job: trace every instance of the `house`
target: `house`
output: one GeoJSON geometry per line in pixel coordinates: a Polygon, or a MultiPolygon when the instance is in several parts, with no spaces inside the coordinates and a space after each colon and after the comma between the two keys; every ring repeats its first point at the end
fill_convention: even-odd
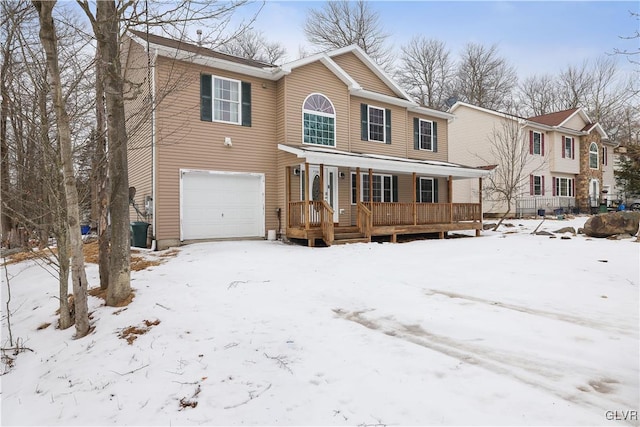
{"type": "MultiPolygon", "coordinates": [[[[471,165],[492,164],[505,168],[505,161],[498,158],[496,144],[509,128],[517,133],[525,158],[521,183],[510,209],[513,214],[536,214],[539,210],[552,211],[556,210],[590,212],[597,210],[602,202],[608,203],[615,184],[613,173],[613,149],[616,145],[610,141],[601,125],[592,121],[582,107],[534,117],[525,118],[480,107],[462,102],[457,102],[449,110],[456,116],[449,128],[449,161],[471,165]]],[[[504,199],[493,194],[485,188],[483,202],[484,213],[488,215],[499,215],[505,213],[508,207],[504,199]]],[[[455,203],[478,199],[478,184],[469,182],[456,182],[453,189],[455,203]]]]}
{"type": "Polygon", "coordinates": [[[280,237],[305,241],[312,247],[319,239],[328,244],[356,241],[371,241],[372,236],[385,236],[393,241],[401,234],[438,233],[440,237],[453,230],[482,230],[480,199],[453,204],[453,181],[470,179],[479,182],[489,171],[448,162],[448,125],[454,115],[419,106],[356,45],[314,55],[279,67],[223,54],[195,45],[133,31],[125,41],[122,58],[123,70],[132,92],[126,104],[129,134],[129,182],[136,189],[134,203],[144,208],[143,215],[150,224],[155,247],[162,248],[194,240],[280,237]]]}

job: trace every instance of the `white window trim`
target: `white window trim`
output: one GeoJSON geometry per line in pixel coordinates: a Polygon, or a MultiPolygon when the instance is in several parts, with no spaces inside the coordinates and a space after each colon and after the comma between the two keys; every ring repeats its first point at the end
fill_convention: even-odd
{"type": "Polygon", "coordinates": [[[570,159],[574,158],[573,147],[573,137],[569,137],[565,136],[564,139],[564,146],[561,148],[564,150],[565,158],[570,159]],[[567,143],[569,143],[569,155],[567,155],[567,143]]]}
{"type": "Polygon", "coordinates": [[[418,203],[435,203],[433,199],[435,198],[434,178],[430,177],[419,177],[420,187],[420,191],[416,198],[419,200],[416,200],[418,203]],[[432,199],[430,202],[428,201],[423,201],[422,198],[422,183],[423,179],[425,181],[431,181],[432,191],[432,199]]]}
{"type": "Polygon", "coordinates": [[[543,195],[543,191],[542,176],[540,175],[533,175],[533,190],[534,196],[541,196],[543,195]],[[540,191],[538,192],[536,192],[536,178],[537,180],[538,178],[540,191]]]}
{"type": "MultiPolygon", "coordinates": [[[[389,201],[383,200],[382,203],[388,203],[392,202],[393,198],[393,175],[387,174],[373,173],[372,175],[373,177],[377,176],[381,176],[382,192],[382,197],[384,200],[384,178],[388,177],[391,184],[390,192],[391,198],[389,201]]],[[[369,203],[363,200],[364,192],[364,176],[369,176],[369,174],[365,172],[361,172],[360,191],[360,196],[358,201],[365,203],[369,203]]],[[[353,182],[353,178],[356,174],[356,172],[351,172],[351,185],[353,182]]],[[[350,189],[350,198],[353,199],[353,187],[351,186],[350,189]]],[[[351,200],[351,205],[355,205],[357,201],[351,200]]],[[[371,194],[369,199],[372,199],[371,194]]],[[[378,201],[374,203],[379,203],[378,201]]]]}
{"type": "Polygon", "coordinates": [[[533,131],[533,136],[532,149],[533,155],[537,155],[542,156],[542,133],[537,131],[533,131]],[[536,147],[535,140],[535,139],[536,133],[539,137],[539,141],[538,145],[539,149],[537,153],[536,154],[535,145],[536,147]]]}
{"type": "Polygon", "coordinates": [[[419,150],[433,152],[433,141],[434,137],[433,132],[433,121],[427,120],[419,119],[418,128],[418,140],[419,144],[418,145],[419,150]],[[421,126],[422,122],[430,123],[431,125],[431,136],[430,147],[432,148],[422,148],[422,128],[421,126]]]}
{"type": "Polygon", "coordinates": [[[304,100],[302,104],[301,122],[302,124],[301,133],[302,131],[301,140],[303,145],[318,146],[330,147],[335,148],[337,147],[337,116],[335,106],[328,96],[318,92],[315,92],[308,95],[304,100]],[[316,144],[304,142],[304,116],[305,112],[307,113],[325,117],[329,117],[334,119],[334,124],[333,122],[334,130],[333,145],[328,145],[316,144]],[[334,114],[332,114],[305,109],[304,106],[308,98],[314,95],[320,95],[324,97],[331,105],[334,111],[334,114]]]}
{"type": "Polygon", "coordinates": [[[576,195],[572,194],[574,185],[573,180],[574,182],[574,178],[558,177],[555,178],[556,183],[556,187],[555,192],[556,196],[561,197],[576,197],[574,196],[576,195]],[[567,194],[566,195],[560,194],[560,190],[562,189],[561,180],[567,181],[567,194]]]}
{"type": "Polygon", "coordinates": [[[599,164],[600,160],[598,147],[596,143],[592,142],[589,147],[589,165],[590,169],[597,170],[599,169],[599,164]],[[596,166],[595,167],[591,166],[591,157],[594,153],[595,155],[595,162],[596,166]],[[594,146],[596,147],[595,152],[590,149],[594,146]]]}
{"type": "MultiPolygon", "coordinates": [[[[240,80],[223,77],[212,75],[212,83],[211,87],[212,91],[211,95],[212,109],[212,122],[241,125],[242,123],[242,81],[240,80]],[[238,83],[238,122],[232,121],[220,120],[215,118],[216,114],[215,103],[217,99],[215,96],[215,80],[223,80],[238,83]]],[[[226,102],[234,102],[229,100],[219,99],[226,102]]]]}
{"type": "Polygon", "coordinates": [[[383,143],[386,143],[386,110],[383,108],[371,105],[367,105],[367,131],[368,141],[383,143]],[[370,112],[371,108],[382,111],[382,125],[383,129],[382,136],[382,140],[375,140],[371,139],[371,127],[370,112]]]}

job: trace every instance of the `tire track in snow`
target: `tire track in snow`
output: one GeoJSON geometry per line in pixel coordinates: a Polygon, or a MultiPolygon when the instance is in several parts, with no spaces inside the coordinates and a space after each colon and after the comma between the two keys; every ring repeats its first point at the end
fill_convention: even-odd
{"type": "Polygon", "coordinates": [[[371,330],[377,331],[394,338],[398,338],[481,368],[502,376],[506,376],[538,389],[554,395],[561,399],[581,406],[587,409],[595,409],[599,411],[617,407],[634,407],[633,403],[622,401],[614,395],[614,385],[620,383],[604,374],[600,375],[590,369],[582,369],[587,378],[598,378],[587,382],[597,394],[592,394],[581,386],[571,391],[558,388],[559,380],[565,376],[564,372],[575,373],[578,367],[550,360],[545,366],[540,359],[530,359],[494,350],[481,346],[462,342],[440,335],[429,332],[417,324],[409,325],[398,322],[388,317],[373,319],[363,316],[363,314],[374,310],[348,311],[338,308],[332,311],[339,317],[359,324],[371,330]],[[604,387],[599,389],[600,384],[604,387]]]}
{"type": "Polygon", "coordinates": [[[561,321],[594,329],[602,330],[608,332],[614,332],[630,336],[637,337],[637,334],[625,328],[612,324],[602,322],[598,322],[580,317],[561,313],[531,308],[493,300],[489,300],[477,297],[445,291],[430,289],[424,293],[428,296],[439,294],[454,299],[461,299],[484,304],[537,316],[541,316],[561,321]]]}

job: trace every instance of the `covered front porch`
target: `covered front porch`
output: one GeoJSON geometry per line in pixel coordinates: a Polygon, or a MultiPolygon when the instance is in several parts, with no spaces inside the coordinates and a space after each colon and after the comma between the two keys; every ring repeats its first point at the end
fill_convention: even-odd
{"type": "Polygon", "coordinates": [[[441,239],[450,231],[474,230],[477,237],[482,229],[482,216],[481,193],[477,203],[453,203],[453,179],[478,179],[482,189],[481,180],[489,171],[444,162],[415,160],[368,154],[357,154],[313,147],[293,147],[279,144],[280,149],[295,156],[290,156],[290,164],[285,166],[286,208],[286,238],[306,240],[309,246],[315,246],[317,240],[321,240],[327,245],[356,242],[370,242],[373,236],[388,236],[391,242],[396,242],[399,235],[437,233],[441,239]]]}

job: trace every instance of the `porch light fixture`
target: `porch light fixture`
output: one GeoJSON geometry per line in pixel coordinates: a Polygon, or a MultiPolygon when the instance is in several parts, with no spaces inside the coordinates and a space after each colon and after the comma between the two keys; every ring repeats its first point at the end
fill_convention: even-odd
{"type": "Polygon", "coordinates": [[[294,168],[293,171],[293,175],[298,176],[299,176],[301,171],[300,172],[300,168],[294,168]]]}
{"type": "Polygon", "coordinates": [[[339,178],[341,179],[345,179],[346,175],[344,172],[339,172],[339,178]]]}

